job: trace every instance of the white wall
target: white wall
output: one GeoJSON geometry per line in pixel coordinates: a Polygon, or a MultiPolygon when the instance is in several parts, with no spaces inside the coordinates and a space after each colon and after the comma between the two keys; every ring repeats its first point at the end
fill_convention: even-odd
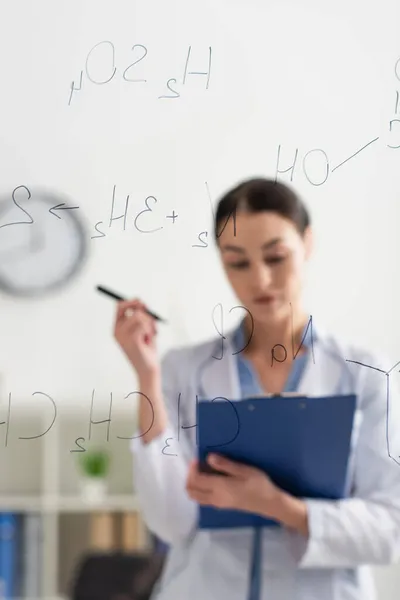
{"type": "MultiPolygon", "coordinates": [[[[106,403],[112,390],[116,404],[135,386],[134,377],[111,338],[115,304],[93,292],[99,282],[130,296],[139,295],[171,323],[160,329],[160,353],[173,344],[200,340],[215,334],[211,313],[222,302],[226,329],[240,315],[228,313],[235,300],[225,282],[214,247],[194,248],[199,232],[212,229],[208,189],[214,203],[221,192],[240,179],[254,175],[275,176],[280,147],[280,171],[290,168],[298,150],[295,170],[277,174],[281,180],[291,182],[309,205],[315,225],[316,253],[310,272],[307,300],[317,327],[319,322],[354,341],[389,353],[393,364],[400,359],[400,288],[398,284],[400,149],[388,147],[400,145],[400,105],[395,94],[400,92],[399,2],[393,0],[371,3],[340,0],[334,3],[242,0],[188,2],[184,0],[134,2],[18,0],[0,5],[1,96],[0,191],[8,200],[16,186],[41,187],[66,194],[87,223],[90,258],[79,278],[61,293],[31,302],[0,296],[1,366],[4,393],[12,392],[16,401],[32,401],[31,393],[41,389],[58,401],[90,406],[92,389],[106,403]],[[96,85],[88,79],[84,65],[91,48],[104,41],[113,42],[116,74],[108,84],[96,85]],[[148,195],[158,198],[152,213],[142,218],[141,227],[164,229],[151,234],[140,233],[133,224],[148,195]],[[125,232],[121,219],[108,226],[114,184],[116,188],[116,214],[121,214],[127,194],[131,197],[125,232]],[[207,71],[211,46],[211,71],[207,75],[184,75],[189,46],[191,50],[188,71],[207,71]],[[166,83],[169,79],[180,97],[158,98],[169,93],[166,83]],[[90,240],[99,221],[106,237],[90,240]],[[146,46],[147,56],[127,71],[143,50],[134,43],[146,46]],[[70,97],[71,81],[78,85],[82,69],[82,87],[70,97]],[[174,225],[164,217],[174,210],[179,216],[174,225]],[[130,78],[146,79],[146,83],[125,81],[130,78]]],[[[111,44],[103,44],[91,53],[88,66],[91,79],[106,80],[113,72],[111,44]]],[[[11,216],[0,214],[0,225],[11,216]]],[[[385,590],[382,600],[395,597],[385,590]]]]}

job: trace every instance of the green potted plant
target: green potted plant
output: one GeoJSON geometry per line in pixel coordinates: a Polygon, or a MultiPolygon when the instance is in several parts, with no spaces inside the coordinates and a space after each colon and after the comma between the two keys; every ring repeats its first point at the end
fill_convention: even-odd
{"type": "Polygon", "coordinates": [[[102,502],[106,496],[107,492],[107,476],[109,471],[110,457],[107,451],[100,449],[89,449],[79,454],[79,460],[82,478],[81,481],[81,491],[83,499],[88,503],[93,504],[102,502]]]}

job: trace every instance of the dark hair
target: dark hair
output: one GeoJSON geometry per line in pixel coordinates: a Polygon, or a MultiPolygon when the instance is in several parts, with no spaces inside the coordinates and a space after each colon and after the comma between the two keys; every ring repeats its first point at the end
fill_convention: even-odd
{"type": "Polygon", "coordinates": [[[235,230],[236,233],[236,212],[240,210],[252,213],[264,211],[272,211],[292,221],[302,236],[310,221],[310,216],[300,197],[287,185],[277,181],[265,178],[253,178],[242,182],[230,190],[219,200],[215,217],[214,232],[215,239],[218,239],[226,225],[231,215],[233,215],[235,230]],[[218,232],[219,226],[222,220],[226,221],[220,233],[218,232]]]}

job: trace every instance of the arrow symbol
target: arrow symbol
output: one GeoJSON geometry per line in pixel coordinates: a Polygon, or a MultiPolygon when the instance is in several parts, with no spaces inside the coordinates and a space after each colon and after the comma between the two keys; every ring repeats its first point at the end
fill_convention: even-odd
{"type": "Polygon", "coordinates": [[[61,203],[49,209],[49,212],[53,215],[60,219],[61,219],[61,217],[53,211],[68,210],[80,208],[76,206],[65,206],[65,203],[61,203]]]}

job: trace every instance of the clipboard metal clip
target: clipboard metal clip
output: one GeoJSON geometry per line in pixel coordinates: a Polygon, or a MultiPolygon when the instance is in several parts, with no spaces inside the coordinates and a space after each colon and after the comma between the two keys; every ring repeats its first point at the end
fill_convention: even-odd
{"type": "Polygon", "coordinates": [[[304,394],[297,392],[283,392],[281,393],[268,393],[252,394],[254,395],[244,397],[243,400],[249,400],[255,398],[260,398],[281,397],[298,397],[305,398],[309,397],[304,394]]]}

